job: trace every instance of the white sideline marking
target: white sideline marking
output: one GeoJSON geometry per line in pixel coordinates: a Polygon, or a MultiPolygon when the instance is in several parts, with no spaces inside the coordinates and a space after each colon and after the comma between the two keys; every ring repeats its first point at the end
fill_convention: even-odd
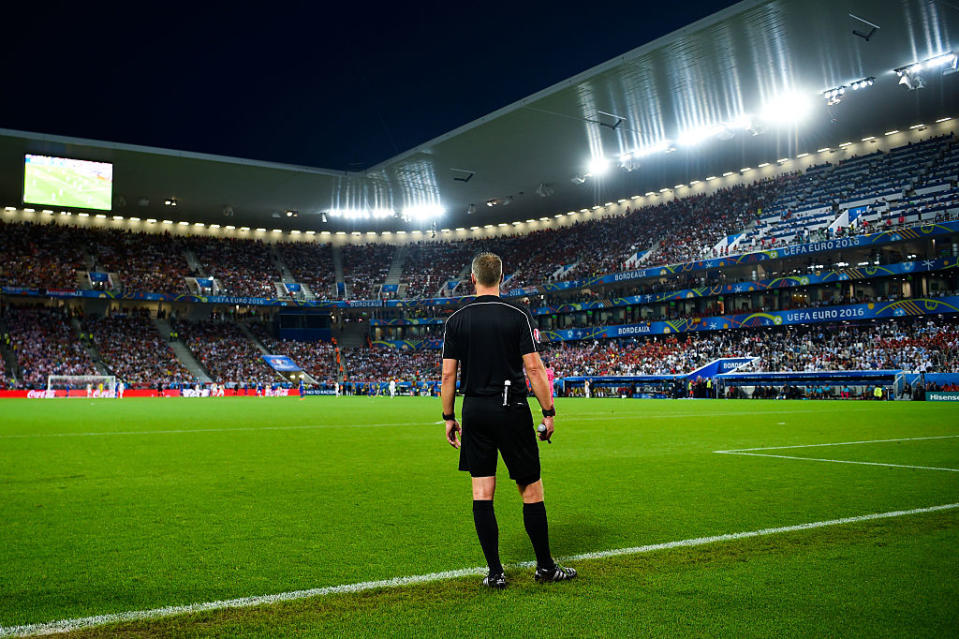
{"type": "Polygon", "coordinates": [[[857,441],[793,445],[750,448],[715,451],[717,453],[736,453],[767,450],[777,450],[848,445],[866,444],[873,443],[886,443],[908,441],[936,440],[940,439],[959,438],[959,435],[944,435],[940,436],[929,436],[917,437],[897,438],[873,440],[861,440],[857,441]]]}
{"type": "Polygon", "coordinates": [[[761,453],[722,451],[715,451],[724,454],[729,454],[747,456],[764,457],[797,460],[826,462],[848,464],[901,468],[931,470],[936,471],[959,472],[957,468],[923,466],[917,465],[908,465],[888,463],[861,461],[844,460],[821,458],[814,458],[761,453]]]}
{"type": "Polygon", "coordinates": [[[714,453],[722,454],[776,458],[783,459],[837,463],[927,470],[951,472],[959,472],[958,468],[936,467],[876,462],[845,460],[782,455],[755,451],[766,451],[835,446],[912,441],[939,440],[954,438],[959,438],[959,435],[944,435],[940,436],[913,437],[826,443],[764,447],[714,451],[714,453]]]}
{"type": "MultiPolygon", "coordinates": [[[[9,434],[0,435],[0,439],[18,439],[72,437],[122,436],[205,433],[273,431],[351,428],[425,426],[432,425],[428,419],[419,422],[338,424],[293,425],[285,426],[241,427],[151,430],[139,431],[35,433],[9,434]]],[[[649,420],[695,417],[741,416],[742,412],[722,413],[671,414],[645,418],[649,420]]],[[[618,420],[622,418],[622,414],[611,413],[607,415],[576,417],[573,421],[589,421],[618,420]]],[[[754,412],[749,415],[786,414],[816,414],[811,411],[784,411],[754,412]]],[[[441,424],[446,422],[435,422],[441,424]]]]}
{"type": "MultiPolygon", "coordinates": [[[[0,626],[0,638],[59,634],[103,625],[142,620],[149,620],[191,613],[234,608],[243,608],[334,594],[361,592],[376,589],[393,588],[483,574],[487,568],[475,567],[448,571],[326,587],[184,605],[108,614],[43,623],[4,627],[0,626]]],[[[958,509],[959,502],[936,506],[861,515],[809,523],[703,537],[625,548],[579,554],[563,558],[562,561],[588,560],[647,553],[663,550],[696,546],[868,521],[900,517],[958,509]]],[[[522,562],[519,567],[531,567],[534,562],[522,562]]]]}

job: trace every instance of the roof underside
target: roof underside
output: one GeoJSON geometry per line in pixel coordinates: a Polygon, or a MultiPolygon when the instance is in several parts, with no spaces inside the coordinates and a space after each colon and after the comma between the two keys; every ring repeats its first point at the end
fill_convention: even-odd
{"type": "Polygon", "coordinates": [[[910,91],[900,86],[893,69],[953,50],[959,12],[939,3],[922,1],[747,0],[391,159],[363,173],[347,173],[0,130],[0,205],[20,203],[24,153],[40,153],[114,162],[115,213],[170,218],[163,200],[177,197],[176,219],[222,223],[224,206],[233,208],[232,224],[326,230],[392,230],[411,227],[399,220],[321,223],[320,212],[333,208],[401,208],[411,205],[441,203],[448,212],[438,223],[444,227],[486,224],[549,215],[781,157],[959,113],[959,74],[927,73],[925,89],[910,91]],[[791,90],[812,96],[813,112],[801,126],[782,129],[765,126],[757,136],[745,131],[670,153],[653,154],[629,171],[617,168],[604,177],[577,184],[570,180],[583,174],[591,156],[617,157],[622,152],[650,145],[689,129],[729,121],[745,113],[757,113],[765,102],[791,90]],[[817,92],[873,75],[876,84],[860,92],[848,92],[841,104],[829,107],[817,92]],[[301,212],[298,220],[275,219],[287,209],[301,212]],[[879,27],[868,41],[852,32],[869,33],[872,27],[850,13],[879,27]],[[485,207],[489,200],[510,201],[508,206],[485,207]],[[544,184],[547,198],[535,193],[544,184]],[[471,202],[477,212],[466,215],[471,202]]]}

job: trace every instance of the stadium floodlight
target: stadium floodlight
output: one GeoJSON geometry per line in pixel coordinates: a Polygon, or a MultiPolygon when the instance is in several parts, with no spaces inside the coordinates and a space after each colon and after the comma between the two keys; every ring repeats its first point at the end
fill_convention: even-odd
{"type": "Polygon", "coordinates": [[[423,204],[407,206],[402,211],[402,216],[404,220],[411,221],[421,221],[440,217],[444,215],[446,211],[442,205],[433,203],[435,204],[423,204]]]}
{"type": "Polygon", "coordinates": [[[790,125],[799,124],[808,116],[812,106],[807,96],[801,93],[794,91],[782,94],[771,99],[763,105],[761,116],[763,120],[776,125],[790,125]]]}
{"type": "Polygon", "coordinates": [[[134,222],[140,222],[141,220],[141,218],[133,216],[135,217],[129,217],[129,222],[133,223],[134,222]]]}
{"type": "Polygon", "coordinates": [[[506,227],[509,225],[506,223],[498,223],[497,227],[506,227]]]}
{"type": "Polygon", "coordinates": [[[752,167],[743,167],[740,171],[741,173],[745,173],[749,172],[753,170],[752,167]]]}
{"type": "Polygon", "coordinates": [[[724,127],[718,126],[703,126],[685,130],[678,135],[676,140],[679,145],[684,147],[695,146],[704,142],[722,131],[724,127]]]}
{"type": "Polygon", "coordinates": [[[779,158],[781,159],[777,160],[777,163],[782,164],[786,163],[790,161],[790,158],[779,158]]]}
{"type": "Polygon", "coordinates": [[[589,161],[587,169],[588,171],[587,175],[597,177],[604,175],[610,167],[610,164],[608,159],[602,156],[598,156],[593,158],[589,161]]]}
{"type": "MultiPolygon", "coordinates": [[[[314,230],[308,230],[304,233],[306,233],[306,235],[312,236],[316,234],[316,231],[314,230]]],[[[384,234],[388,234],[389,232],[384,233],[384,234]]]]}
{"type": "Polygon", "coordinates": [[[862,142],[867,142],[872,141],[876,139],[875,136],[866,136],[861,139],[862,142]]]}
{"type": "MultiPolygon", "coordinates": [[[[112,219],[116,221],[121,221],[124,219],[123,216],[119,215],[115,215],[112,219]]],[[[49,211],[44,211],[45,213],[49,211]]]]}
{"type": "Polygon", "coordinates": [[[714,175],[712,176],[707,176],[706,179],[708,181],[712,181],[718,179],[716,175],[715,177],[714,175]]]}
{"type": "Polygon", "coordinates": [[[239,230],[243,232],[248,232],[250,231],[250,227],[245,226],[241,226],[239,230]]]}
{"type": "Polygon", "coordinates": [[[890,136],[899,133],[899,130],[891,130],[884,133],[885,136],[890,136]]]}
{"type": "Polygon", "coordinates": [[[15,211],[17,210],[16,207],[10,206],[6,206],[5,209],[5,211],[15,211]]]}
{"type": "Polygon", "coordinates": [[[768,166],[771,164],[768,162],[764,162],[757,165],[757,168],[763,168],[768,166]]]}
{"type": "Polygon", "coordinates": [[[149,224],[155,224],[157,221],[157,219],[153,218],[149,218],[145,221],[149,224]]]}
{"type": "Polygon", "coordinates": [[[189,222],[185,221],[181,221],[177,224],[180,226],[188,226],[189,224],[189,222]]]}
{"type": "Polygon", "coordinates": [[[844,148],[851,145],[852,143],[848,141],[841,143],[837,146],[839,146],[839,148],[844,148]]]}
{"type": "Polygon", "coordinates": [[[593,211],[598,210],[602,208],[600,205],[594,205],[592,208],[593,211]]]}
{"type": "Polygon", "coordinates": [[[807,152],[802,152],[804,153],[797,154],[796,159],[800,159],[808,156],[810,154],[807,152]]]}
{"type": "Polygon", "coordinates": [[[924,124],[923,125],[922,123],[913,125],[909,126],[910,130],[917,130],[925,128],[924,124]]]}
{"type": "Polygon", "coordinates": [[[205,223],[200,222],[196,222],[195,224],[194,222],[194,227],[201,228],[205,227],[205,223]]]}
{"type": "Polygon", "coordinates": [[[953,118],[951,117],[943,117],[938,119],[934,122],[938,123],[941,123],[949,121],[953,118]]]}
{"type": "MultiPolygon", "coordinates": [[[[107,216],[104,214],[97,214],[95,217],[98,219],[106,219],[107,216]]],[[[25,212],[33,212],[33,210],[25,210],[25,212]]]]}
{"type": "Polygon", "coordinates": [[[282,233],[282,230],[280,229],[274,228],[273,230],[272,228],[272,233],[282,233]]]}
{"type": "Polygon", "coordinates": [[[22,212],[31,214],[35,212],[35,209],[31,208],[26,208],[22,210],[24,211],[22,212]]]}
{"type": "Polygon", "coordinates": [[[548,216],[544,216],[544,217],[539,218],[539,220],[544,222],[548,222],[550,218],[548,216]]]}
{"type": "Polygon", "coordinates": [[[727,171],[722,174],[723,177],[728,177],[734,174],[732,171],[727,171]]]}
{"type": "Polygon", "coordinates": [[[655,143],[637,148],[632,151],[631,156],[637,159],[661,152],[667,152],[671,147],[672,142],[668,139],[664,139],[655,143]]]}
{"type": "Polygon", "coordinates": [[[656,193],[652,191],[649,191],[644,194],[646,195],[644,196],[651,197],[656,195],[656,193]]]}
{"type": "Polygon", "coordinates": [[[660,189],[659,190],[660,193],[665,193],[670,191],[671,190],[667,187],[664,187],[660,189]]]}
{"type": "Polygon", "coordinates": [[[702,183],[701,182],[700,180],[693,180],[689,183],[691,187],[692,186],[702,183]]]}
{"type": "MultiPolygon", "coordinates": [[[[53,211],[48,209],[45,209],[41,211],[43,214],[53,214],[53,211]]],[[[115,219],[118,217],[120,218],[118,219],[122,219],[122,216],[116,216],[115,215],[115,219]]]]}
{"type": "Polygon", "coordinates": [[[209,227],[211,229],[219,229],[220,227],[220,225],[215,223],[214,224],[210,224],[209,227]]]}
{"type": "MultiPolygon", "coordinates": [[[[80,217],[87,218],[89,217],[89,213],[82,212],[77,215],[80,217]]],[[[164,221],[164,223],[167,223],[167,221],[164,221]]],[[[168,223],[172,224],[172,221],[168,223]]]]}
{"type": "MultiPolygon", "coordinates": [[[[72,214],[72,213],[68,211],[60,211],[59,214],[60,216],[64,216],[64,217],[73,215],[72,214]]],[[[133,220],[133,218],[130,219],[133,220]]]]}

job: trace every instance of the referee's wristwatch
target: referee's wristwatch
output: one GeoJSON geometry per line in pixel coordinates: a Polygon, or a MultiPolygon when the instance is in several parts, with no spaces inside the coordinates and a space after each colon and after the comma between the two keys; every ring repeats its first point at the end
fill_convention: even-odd
{"type": "Polygon", "coordinates": [[[455,413],[453,414],[448,414],[442,413],[442,417],[444,421],[455,421],[456,417],[455,418],[455,413]]]}
{"type": "Polygon", "coordinates": [[[542,409],[542,414],[544,418],[550,417],[554,417],[556,413],[555,408],[555,406],[548,409],[542,409]]]}

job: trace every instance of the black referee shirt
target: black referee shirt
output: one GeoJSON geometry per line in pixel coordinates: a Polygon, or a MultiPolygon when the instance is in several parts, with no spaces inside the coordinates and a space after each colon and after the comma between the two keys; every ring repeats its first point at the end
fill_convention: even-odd
{"type": "Polygon", "coordinates": [[[523,366],[522,355],[538,351],[534,319],[527,308],[506,301],[495,295],[482,295],[452,314],[447,320],[444,333],[443,359],[455,359],[461,362],[461,380],[460,389],[465,396],[502,396],[505,381],[510,379],[512,392],[525,393],[526,387],[523,366]]]}

